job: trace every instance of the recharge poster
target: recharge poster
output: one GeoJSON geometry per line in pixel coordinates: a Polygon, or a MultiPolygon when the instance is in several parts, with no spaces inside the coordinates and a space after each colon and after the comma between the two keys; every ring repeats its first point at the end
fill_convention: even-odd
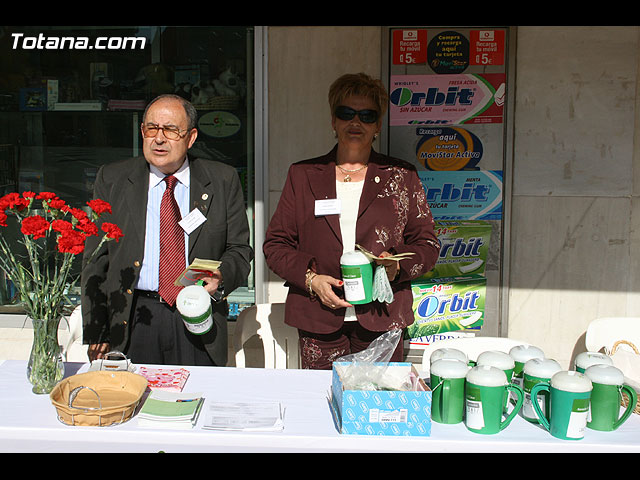
{"type": "Polygon", "coordinates": [[[447,220],[497,220],[502,218],[503,179],[502,171],[477,170],[479,171],[417,171],[422,184],[434,219],[447,220]]]}

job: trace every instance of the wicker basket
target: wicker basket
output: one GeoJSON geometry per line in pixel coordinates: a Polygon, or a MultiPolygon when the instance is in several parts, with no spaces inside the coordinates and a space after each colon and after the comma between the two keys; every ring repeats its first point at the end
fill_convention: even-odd
{"type": "Polygon", "coordinates": [[[58,383],[50,393],[50,398],[57,411],[58,418],[63,424],[81,426],[106,426],[118,424],[125,422],[131,418],[147,387],[147,379],[140,375],[125,371],[95,371],[71,376],[58,383]]]}
{"type": "MultiPolygon", "coordinates": [[[[614,343],[611,350],[610,356],[614,355],[619,345],[624,344],[630,346],[636,355],[640,355],[638,348],[632,343],[625,340],[621,340],[614,343]]],[[[621,403],[626,409],[626,407],[629,401],[628,397],[623,391],[621,403]]],[[[634,409],[633,413],[640,415],[640,395],[634,409]]]]}

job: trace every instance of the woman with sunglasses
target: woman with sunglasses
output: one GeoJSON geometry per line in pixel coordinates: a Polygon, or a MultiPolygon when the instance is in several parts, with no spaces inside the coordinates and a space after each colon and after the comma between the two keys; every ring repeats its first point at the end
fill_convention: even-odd
{"type": "MultiPolygon", "coordinates": [[[[434,232],[432,215],[426,201],[425,193],[414,167],[408,163],[376,152],[371,146],[380,130],[388,102],[388,94],[380,81],[361,73],[343,75],[332,84],[329,91],[331,122],[338,143],[324,156],[295,163],[290,167],[280,200],[268,227],[263,249],[268,267],[284,280],[289,288],[285,308],[285,322],[299,330],[302,369],[331,369],[333,361],[342,356],[363,350],[375,339],[386,331],[405,328],[413,322],[411,280],[431,270],[438,257],[440,245],[434,232]],[[382,259],[375,262],[384,266],[394,294],[393,302],[388,303],[374,301],[367,304],[353,305],[344,300],[340,264],[342,253],[356,250],[357,244],[382,259]],[[389,255],[411,252],[410,257],[399,261],[383,259],[389,255]]],[[[390,361],[403,361],[403,344],[401,340],[390,361]]]]}

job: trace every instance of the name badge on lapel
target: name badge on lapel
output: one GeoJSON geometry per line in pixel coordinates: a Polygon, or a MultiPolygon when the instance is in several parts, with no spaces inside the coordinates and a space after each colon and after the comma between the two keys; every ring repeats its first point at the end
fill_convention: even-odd
{"type": "Polygon", "coordinates": [[[315,216],[322,216],[329,215],[340,214],[341,208],[341,204],[339,199],[326,199],[322,200],[315,200],[315,216]]]}
{"type": "Polygon", "coordinates": [[[205,216],[198,209],[194,209],[179,222],[179,224],[188,235],[207,220],[205,216]]]}

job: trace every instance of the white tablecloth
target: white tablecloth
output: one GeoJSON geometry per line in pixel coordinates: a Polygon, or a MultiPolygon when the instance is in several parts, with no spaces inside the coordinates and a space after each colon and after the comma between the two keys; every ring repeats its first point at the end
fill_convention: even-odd
{"type": "MultiPolygon", "coordinates": [[[[331,383],[331,371],[248,369],[221,367],[187,367],[192,373],[183,391],[204,393],[207,401],[237,402],[256,401],[280,401],[285,408],[284,431],[256,433],[202,430],[203,414],[193,429],[186,431],[148,429],[138,428],[136,417],[121,425],[106,427],[81,427],[64,425],[58,420],[48,395],[34,395],[26,378],[26,362],[7,360],[0,367],[0,452],[310,452],[499,452],[640,452],[640,417],[635,414],[615,432],[599,432],[587,429],[584,440],[572,441],[557,440],[541,427],[529,423],[519,416],[503,431],[495,435],[480,435],[468,431],[463,424],[451,425],[433,424],[430,437],[377,437],[342,435],[336,429],[329,405],[328,397],[331,383]]],[[[67,363],[67,375],[76,372],[82,364],[67,363]]]]}

